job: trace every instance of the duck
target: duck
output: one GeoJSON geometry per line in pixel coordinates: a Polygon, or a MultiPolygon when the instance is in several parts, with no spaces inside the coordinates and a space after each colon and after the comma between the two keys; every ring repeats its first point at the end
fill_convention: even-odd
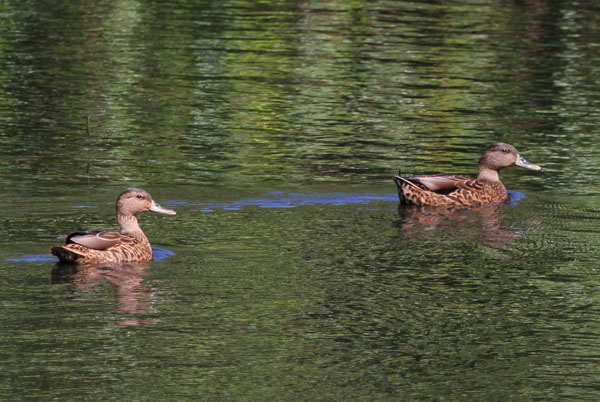
{"type": "Polygon", "coordinates": [[[399,174],[392,177],[397,187],[400,203],[406,205],[468,208],[477,208],[488,204],[505,202],[509,199],[507,191],[499,177],[499,170],[514,165],[539,172],[541,167],[528,161],[521,156],[514,146],[504,143],[494,143],[486,148],[483,152],[479,162],[477,178],[467,176],[450,174],[437,174],[428,176],[408,177],[403,177],[399,174]]]}
{"type": "Polygon", "coordinates": [[[120,231],[107,231],[91,230],[72,233],[66,236],[65,245],[58,245],[51,248],[51,253],[59,258],[61,263],[113,263],[144,262],[151,261],[153,257],[152,247],[147,237],[139,225],[137,217],[140,213],[151,211],[168,215],[176,215],[175,211],[163,207],[156,203],[147,191],[137,188],[127,188],[119,196],[116,202],[116,209],[117,219],[120,226],[120,231]]]}

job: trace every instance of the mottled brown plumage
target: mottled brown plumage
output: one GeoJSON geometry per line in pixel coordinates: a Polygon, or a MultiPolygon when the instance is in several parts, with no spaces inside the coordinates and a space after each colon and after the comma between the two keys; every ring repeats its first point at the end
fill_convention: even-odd
{"type": "Polygon", "coordinates": [[[102,262],[118,263],[123,262],[140,262],[152,260],[152,248],[147,238],[138,223],[137,215],[146,211],[152,211],[175,216],[176,212],[162,207],[153,200],[149,193],[143,190],[135,188],[129,188],[122,192],[117,200],[116,207],[117,216],[121,231],[97,231],[75,232],[67,236],[65,245],[52,247],[51,253],[56,256],[63,262],[75,263],[102,262]]]}
{"type": "Polygon", "coordinates": [[[412,177],[402,177],[398,175],[392,176],[398,188],[400,203],[414,205],[449,206],[467,208],[473,208],[492,203],[508,201],[508,193],[499,178],[498,171],[505,167],[515,165],[537,171],[541,170],[540,166],[530,163],[520,156],[517,150],[512,145],[501,143],[495,143],[488,147],[482,154],[479,164],[478,174],[476,178],[458,175],[440,174],[430,176],[412,177]]]}

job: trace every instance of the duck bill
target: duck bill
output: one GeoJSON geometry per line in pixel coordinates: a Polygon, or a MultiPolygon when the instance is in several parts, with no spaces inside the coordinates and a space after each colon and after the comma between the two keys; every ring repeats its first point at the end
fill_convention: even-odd
{"type": "Polygon", "coordinates": [[[163,214],[172,215],[176,215],[176,212],[172,210],[165,208],[161,206],[157,203],[153,201],[149,209],[151,211],[163,214]]]}
{"type": "Polygon", "coordinates": [[[540,171],[542,168],[538,165],[529,162],[519,155],[515,164],[515,165],[532,170],[536,171],[540,171]]]}

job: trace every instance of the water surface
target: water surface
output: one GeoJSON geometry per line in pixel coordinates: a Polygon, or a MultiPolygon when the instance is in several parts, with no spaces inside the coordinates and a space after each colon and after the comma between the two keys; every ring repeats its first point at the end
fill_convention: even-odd
{"type": "Polygon", "coordinates": [[[404,1],[157,1],[53,3],[7,1],[0,5],[0,220],[4,234],[0,243],[0,373],[0,389],[7,400],[123,400],[597,400],[599,391],[598,228],[600,213],[598,123],[598,6],[572,2],[404,1]],[[496,140],[514,144],[525,158],[544,167],[540,173],[511,167],[500,173],[513,202],[471,211],[427,210],[399,207],[391,174],[474,173],[482,149],[496,140]],[[141,215],[140,220],[158,256],[151,263],[73,267],[59,265],[48,252],[62,234],[89,228],[115,229],[114,200],[124,188],[136,186],[148,190],[158,202],[177,210],[177,216],[141,215]]]}

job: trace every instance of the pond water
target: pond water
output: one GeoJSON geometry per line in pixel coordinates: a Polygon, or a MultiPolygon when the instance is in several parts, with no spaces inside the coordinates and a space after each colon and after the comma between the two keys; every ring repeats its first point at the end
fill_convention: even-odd
{"type": "Polygon", "coordinates": [[[511,1],[189,1],[102,0],[75,2],[4,1],[0,5],[0,219],[4,235],[0,243],[0,391],[6,400],[549,400],[597,400],[600,393],[600,237],[600,147],[596,135],[599,119],[600,7],[593,2],[511,1]],[[541,173],[510,167],[500,175],[511,192],[511,203],[469,211],[435,211],[399,206],[391,176],[400,169],[404,174],[474,173],[482,149],[497,140],[515,145],[526,159],[543,167],[541,173]],[[89,228],[115,229],[114,200],[127,187],[144,187],[160,203],[177,211],[176,217],[148,213],[139,217],[158,258],[147,264],[76,268],[60,265],[48,252],[62,234],[89,228]]]}

